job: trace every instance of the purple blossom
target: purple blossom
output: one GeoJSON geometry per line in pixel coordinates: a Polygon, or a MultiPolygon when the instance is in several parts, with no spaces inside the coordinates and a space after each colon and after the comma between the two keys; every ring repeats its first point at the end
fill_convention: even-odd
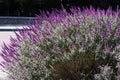
{"type": "Polygon", "coordinates": [[[70,49],[75,45],[75,42],[73,40],[69,45],[70,49]]]}
{"type": "Polygon", "coordinates": [[[62,32],[61,36],[64,38],[66,33],[66,30],[62,32]]]}
{"type": "Polygon", "coordinates": [[[8,57],[2,54],[0,54],[0,55],[4,60],[5,61],[8,63],[12,62],[8,57]]]}
{"type": "Polygon", "coordinates": [[[116,44],[114,49],[117,50],[119,48],[119,44],[118,43],[116,44]]]}
{"type": "Polygon", "coordinates": [[[111,31],[111,25],[110,21],[107,20],[107,24],[106,22],[107,26],[107,27],[109,34],[111,31]]]}
{"type": "Polygon", "coordinates": [[[5,65],[0,63],[0,66],[3,68],[5,68],[5,65]]]}
{"type": "Polygon", "coordinates": [[[115,32],[115,36],[118,37],[119,37],[120,33],[120,29],[118,27],[115,32]]]}
{"type": "Polygon", "coordinates": [[[4,43],[3,44],[2,49],[5,50],[9,50],[8,46],[4,43]]]}
{"type": "Polygon", "coordinates": [[[109,8],[106,12],[106,15],[109,16],[110,16],[112,12],[112,8],[110,6],[109,8]]]}
{"type": "Polygon", "coordinates": [[[15,32],[14,32],[18,41],[21,41],[22,37],[19,33],[15,32]]]}
{"type": "MultiPolygon", "coordinates": [[[[10,38],[10,42],[11,41],[9,45],[7,45],[4,43],[2,52],[0,55],[4,60],[6,64],[2,63],[0,63],[1,66],[8,66],[13,67],[13,71],[14,73],[14,68],[18,67],[18,68],[22,72],[16,71],[20,74],[15,74],[17,75],[21,75],[27,77],[26,74],[27,73],[27,75],[32,74],[36,69],[33,67],[37,68],[37,75],[38,73],[38,69],[40,72],[40,74],[46,70],[48,70],[46,66],[44,64],[44,59],[47,55],[50,60],[48,61],[53,61],[50,57],[51,57],[50,53],[60,55],[59,57],[55,55],[51,55],[54,57],[54,61],[58,61],[56,58],[65,57],[71,57],[71,59],[73,59],[73,55],[69,56],[70,51],[76,51],[74,56],[78,55],[78,52],[83,52],[88,51],[92,52],[96,55],[97,54],[96,58],[99,58],[99,56],[106,58],[100,54],[99,53],[111,54],[113,51],[116,56],[119,51],[119,43],[120,29],[118,28],[119,24],[119,17],[120,11],[114,12],[110,9],[106,10],[108,11],[97,9],[99,10],[96,10],[92,7],[85,9],[82,11],[78,8],[74,8],[70,9],[72,13],[73,14],[68,13],[62,6],[63,10],[59,11],[55,10],[52,12],[42,12],[42,16],[37,16],[39,20],[33,20],[33,25],[29,25],[24,27],[24,30],[17,32],[15,32],[16,36],[16,38],[10,38]],[[73,34],[71,30],[73,28],[77,30],[74,30],[75,35],[68,35],[70,34],[68,33],[73,34]],[[27,71],[33,70],[32,73],[28,74],[25,69],[29,70],[27,71]],[[114,33],[113,27],[116,29],[114,34],[112,37],[111,35],[113,31],[114,33]],[[26,68],[26,63],[31,64],[30,67],[26,68]],[[68,45],[66,49],[64,45],[63,44],[68,45]],[[46,49],[48,49],[49,53],[47,52],[46,54],[46,49]],[[55,44],[59,43],[61,45],[60,46],[55,44]],[[10,64],[14,61],[14,65],[10,64]],[[29,31],[25,31],[29,29],[31,29],[29,31]],[[58,42],[60,41],[64,41],[64,43],[62,42],[58,42]],[[67,49],[69,51],[63,51],[67,49]],[[97,37],[98,38],[100,39],[98,41],[97,37]],[[63,54],[68,53],[65,55],[63,54]],[[40,70],[44,70],[43,71],[41,71],[40,70]],[[114,24],[111,23],[113,22],[114,24]],[[57,33],[58,35],[55,34],[57,33]],[[114,47],[112,46],[115,45],[114,47]],[[83,48],[81,49],[78,48],[83,48]],[[38,55],[35,54],[37,53],[38,55]]],[[[104,67],[109,67],[108,64],[110,62],[105,61],[104,67]]],[[[45,75],[49,72],[45,71],[45,75]]],[[[105,75],[110,75],[107,73],[105,73],[105,75]]],[[[48,63],[52,63],[54,62],[50,62],[48,63]]],[[[100,64],[100,66],[104,66],[102,65],[100,64]]],[[[120,72],[119,69],[118,72],[120,72]]],[[[116,57],[114,58],[117,59],[116,57]]],[[[119,73],[118,76],[120,75],[119,73]]]]}
{"type": "Polygon", "coordinates": [[[85,31],[92,37],[93,37],[93,34],[90,28],[89,28],[85,31]]]}
{"type": "Polygon", "coordinates": [[[64,51],[62,50],[60,50],[60,55],[63,56],[64,55],[64,51]]]}
{"type": "Polygon", "coordinates": [[[0,54],[3,54],[7,56],[10,54],[5,50],[0,51],[3,52],[0,54]]]}
{"type": "Polygon", "coordinates": [[[111,47],[106,43],[104,45],[104,49],[106,53],[110,53],[110,51],[111,47]]]}
{"type": "Polygon", "coordinates": [[[40,53],[41,58],[44,58],[43,52],[40,50],[38,50],[39,55],[40,53]]]}
{"type": "Polygon", "coordinates": [[[104,38],[105,37],[107,37],[106,33],[104,31],[100,31],[100,36],[104,38]]]}
{"type": "Polygon", "coordinates": [[[56,45],[54,45],[53,48],[53,50],[57,52],[58,50],[56,45]]]}
{"type": "Polygon", "coordinates": [[[82,47],[86,46],[85,45],[85,41],[82,41],[82,47]]]}
{"type": "Polygon", "coordinates": [[[85,25],[86,19],[84,15],[82,17],[82,21],[83,25],[85,25]]]}

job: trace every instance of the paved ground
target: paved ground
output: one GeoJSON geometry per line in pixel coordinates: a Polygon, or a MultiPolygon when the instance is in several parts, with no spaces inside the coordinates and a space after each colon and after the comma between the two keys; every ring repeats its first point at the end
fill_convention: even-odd
{"type": "MultiPolygon", "coordinates": [[[[0,31],[0,52],[1,50],[1,44],[2,46],[4,41],[6,44],[9,44],[10,39],[9,41],[10,36],[15,37],[15,36],[14,32],[10,31],[0,31]]],[[[7,74],[3,72],[2,73],[2,68],[0,66],[0,80],[8,80],[6,78],[7,74]]],[[[6,29],[10,28],[9,29],[13,28],[12,29],[17,27],[15,26],[0,26],[0,29],[4,29],[2,28],[6,29]]],[[[0,56],[0,61],[1,63],[2,59],[0,56]]]]}
{"type": "MultiPolygon", "coordinates": [[[[16,29],[17,26],[17,30],[19,26],[21,30],[22,27],[23,26],[26,24],[32,24],[30,20],[32,19],[33,20],[38,20],[36,18],[32,17],[1,17],[0,15],[0,53],[1,51],[1,45],[3,45],[3,41],[8,44],[9,44],[9,40],[10,36],[15,37],[15,34],[11,31],[9,29],[12,29],[10,28],[15,29],[16,29]],[[7,31],[4,30],[7,29],[9,30],[7,31]],[[21,24],[22,26],[20,26],[21,24]]],[[[3,71],[2,73],[2,69],[0,66],[0,80],[8,80],[6,79],[7,73],[6,75],[3,71]]],[[[1,63],[2,59],[0,56],[0,61],[1,63]]]]}
{"type": "MultiPolygon", "coordinates": [[[[3,41],[8,44],[9,44],[9,40],[10,36],[15,36],[13,32],[0,32],[0,52],[1,50],[1,45],[3,45],[3,41]]],[[[3,72],[2,72],[1,68],[2,69],[0,66],[0,80],[4,80],[5,77],[6,79],[7,74],[3,72]]],[[[2,58],[0,56],[0,61],[2,61],[2,58]]]]}

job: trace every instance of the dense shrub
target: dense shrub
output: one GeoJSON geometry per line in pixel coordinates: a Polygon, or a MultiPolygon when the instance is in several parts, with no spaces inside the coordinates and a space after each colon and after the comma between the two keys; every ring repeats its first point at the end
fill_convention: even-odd
{"type": "Polygon", "coordinates": [[[115,12],[110,9],[106,11],[97,9],[99,10],[95,11],[92,7],[90,9],[86,9],[82,11],[78,8],[71,8],[71,13],[67,13],[65,9],[62,9],[64,10],[58,12],[57,10],[51,13],[49,13],[45,14],[43,11],[42,15],[38,16],[37,16],[40,21],[41,19],[41,24],[37,21],[33,21],[34,25],[29,25],[23,29],[29,29],[29,31],[24,30],[22,31],[16,32],[16,39],[12,38],[11,37],[11,42],[8,46],[4,44],[2,52],[0,55],[1,55],[5,61],[1,62],[1,66],[2,66],[6,69],[10,79],[17,80],[119,80],[120,78],[120,67],[119,63],[120,41],[120,9],[115,12]]]}

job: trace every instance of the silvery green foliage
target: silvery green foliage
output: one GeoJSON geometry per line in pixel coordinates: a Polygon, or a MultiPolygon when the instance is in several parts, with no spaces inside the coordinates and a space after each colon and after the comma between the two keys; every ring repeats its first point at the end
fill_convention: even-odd
{"type": "Polygon", "coordinates": [[[95,10],[91,7],[90,9],[86,9],[82,11],[78,8],[71,8],[71,13],[66,12],[65,8],[61,11],[55,11],[51,13],[47,13],[47,16],[43,11],[43,15],[39,16],[37,16],[39,20],[41,20],[40,24],[39,21],[33,21],[34,25],[29,25],[24,29],[29,29],[29,31],[20,31],[16,33],[17,39],[11,38],[11,43],[10,45],[6,45],[4,44],[2,53],[1,54],[4,60],[1,64],[7,71],[9,73],[10,79],[17,80],[119,80],[120,72],[119,60],[120,48],[120,11],[113,11],[110,9],[106,10],[108,11],[100,10],[95,10]]]}
{"type": "MultiPolygon", "coordinates": [[[[111,78],[110,77],[113,72],[113,68],[112,70],[111,67],[107,65],[100,67],[101,71],[101,73],[99,74],[95,74],[95,78],[98,80],[111,80],[111,78]]],[[[115,75],[115,77],[116,77],[116,76],[115,75]]]]}

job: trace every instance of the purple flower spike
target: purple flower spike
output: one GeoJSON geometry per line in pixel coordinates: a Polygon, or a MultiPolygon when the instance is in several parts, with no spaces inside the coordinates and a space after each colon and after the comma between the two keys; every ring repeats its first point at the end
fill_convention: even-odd
{"type": "Polygon", "coordinates": [[[4,60],[4,61],[8,62],[6,63],[12,62],[8,57],[2,54],[0,54],[0,55],[4,60]]]}
{"type": "Polygon", "coordinates": [[[0,62],[0,66],[3,68],[5,68],[5,65],[1,63],[0,62]]]}
{"type": "Polygon", "coordinates": [[[2,53],[0,54],[3,54],[7,56],[10,54],[5,50],[2,50],[2,53]]]}
{"type": "Polygon", "coordinates": [[[117,43],[115,47],[115,51],[116,50],[119,48],[119,44],[117,43]]]}
{"type": "Polygon", "coordinates": [[[104,49],[106,53],[110,53],[111,46],[110,48],[109,46],[106,42],[104,45],[104,49]]]}
{"type": "Polygon", "coordinates": [[[38,54],[42,57],[40,58],[44,58],[43,52],[40,50],[34,50],[38,52],[38,54]]]}
{"type": "Polygon", "coordinates": [[[22,37],[19,33],[15,32],[14,32],[16,36],[18,41],[21,41],[22,37]]]}
{"type": "Polygon", "coordinates": [[[89,27],[86,31],[92,38],[93,36],[92,32],[90,28],[89,27]]]}
{"type": "Polygon", "coordinates": [[[100,31],[100,36],[104,38],[105,37],[107,37],[106,33],[102,31],[100,31]]]}
{"type": "Polygon", "coordinates": [[[63,56],[64,55],[64,51],[60,50],[60,55],[63,56]]]}
{"type": "Polygon", "coordinates": [[[3,44],[2,49],[5,50],[9,50],[8,46],[3,42],[3,44]]]}
{"type": "Polygon", "coordinates": [[[110,16],[112,12],[112,8],[110,6],[109,8],[106,12],[106,15],[109,16],[110,16]]]}
{"type": "Polygon", "coordinates": [[[86,46],[85,45],[85,41],[82,41],[82,47],[86,46]]]}
{"type": "Polygon", "coordinates": [[[109,34],[111,31],[111,25],[110,21],[107,20],[107,24],[106,22],[107,26],[107,27],[109,34]]]}
{"type": "Polygon", "coordinates": [[[61,37],[65,37],[66,31],[67,30],[63,31],[61,35],[63,36],[61,37]]]}
{"type": "Polygon", "coordinates": [[[56,51],[58,50],[56,45],[53,46],[54,51],[58,52],[56,51]]]}
{"type": "Polygon", "coordinates": [[[119,37],[120,33],[120,29],[118,27],[115,32],[115,36],[118,37],[119,37]]]}
{"type": "MultiPolygon", "coordinates": [[[[111,80],[110,77],[112,76],[108,74],[112,74],[115,70],[117,72],[115,68],[119,66],[113,62],[120,63],[117,59],[120,59],[120,52],[119,48],[120,42],[120,29],[119,25],[120,21],[120,10],[114,11],[113,10],[109,8],[107,11],[98,9],[99,10],[97,10],[90,6],[90,8],[83,8],[82,10],[79,8],[71,8],[69,12],[61,6],[62,10],[61,11],[55,10],[52,12],[47,12],[43,11],[40,16],[37,16],[37,20],[33,20],[33,23],[29,25],[24,27],[23,30],[15,32],[16,36],[16,38],[10,38],[10,44],[6,46],[5,42],[2,47],[2,51],[0,55],[3,58],[4,62],[3,64],[1,61],[0,66],[5,66],[5,67],[13,78],[15,78],[14,80],[28,79],[29,80],[32,78],[31,75],[38,75],[36,78],[45,80],[44,79],[44,78],[48,80],[53,78],[69,79],[74,79],[76,80],[85,78],[86,79],[99,80],[92,77],[96,74],[97,78],[102,75],[104,77],[108,79],[106,80],[111,80]],[[70,76],[66,75],[64,75],[64,73],[68,74],[72,74],[70,76]],[[93,63],[96,62],[101,62],[97,64],[93,63]],[[58,77],[55,75],[56,76],[53,75],[57,73],[58,77]],[[66,69],[70,70],[71,71],[66,71],[66,69]],[[70,59],[68,60],[64,59],[66,58],[70,59]],[[82,68],[80,67],[85,67],[86,68],[82,68]],[[80,70],[76,72],[76,70],[80,70]],[[62,71],[62,75],[61,73],[60,71],[62,71]],[[60,74],[58,73],[56,72],[60,72],[60,74]],[[103,74],[105,71],[105,75],[103,74]],[[80,74],[83,73],[85,74],[80,74]],[[43,74],[42,76],[40,75],[43,74]]],[[[118,70],[119,74],[112,75],[113,76],[117,77],[120,76],[120,64],[118,70]]],[[[103,79],[98,79],[101,80],[103,79]]]]}

